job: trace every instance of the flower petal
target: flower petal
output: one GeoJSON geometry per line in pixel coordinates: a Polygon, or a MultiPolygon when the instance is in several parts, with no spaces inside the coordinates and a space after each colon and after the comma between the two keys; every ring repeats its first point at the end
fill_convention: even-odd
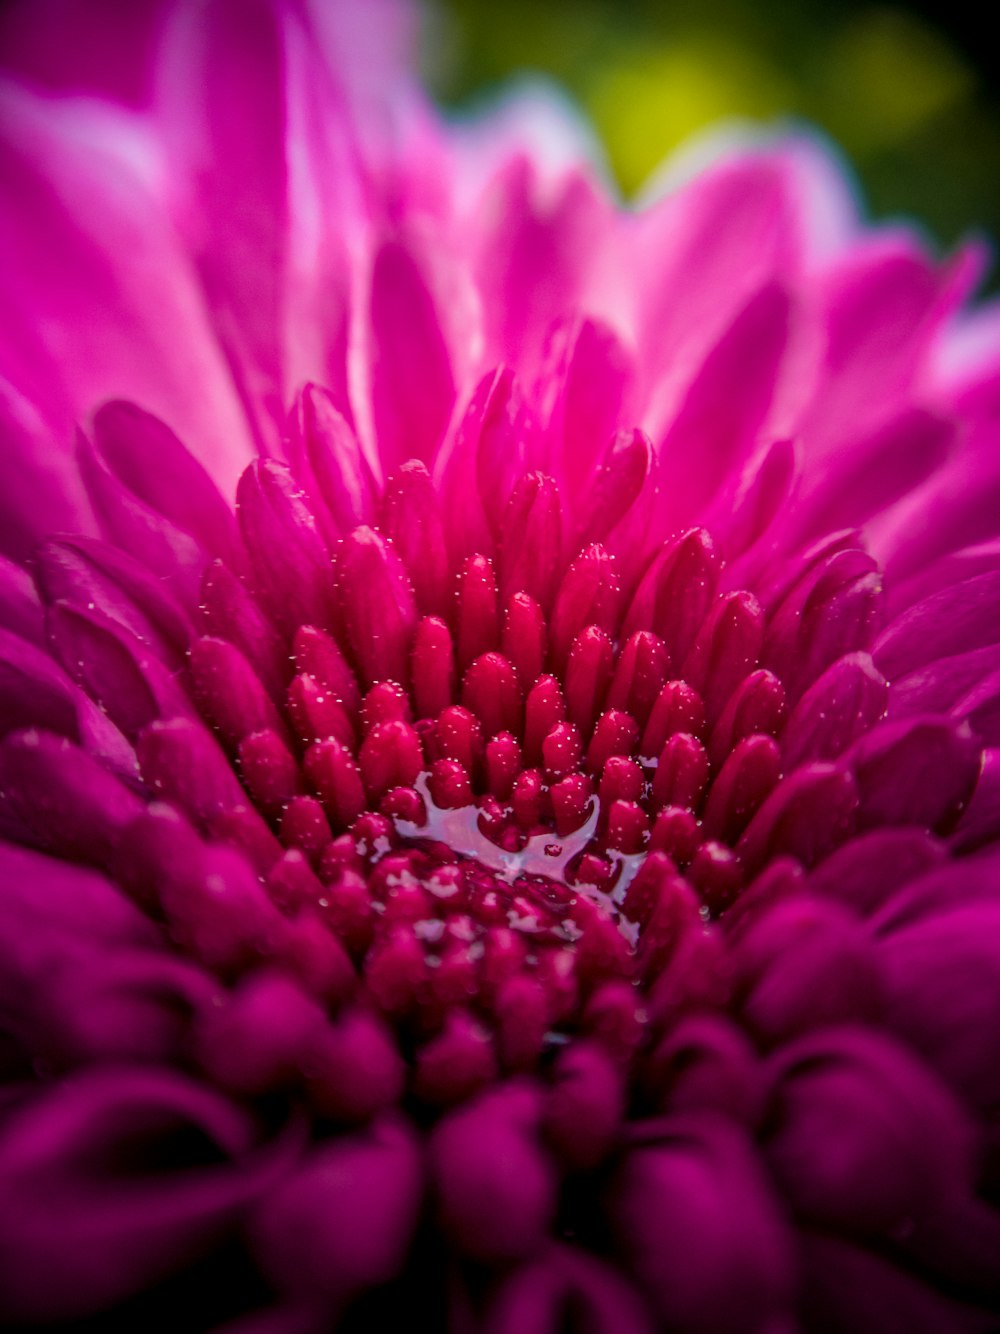
{"type": "Polygon", "coordinates": [[[24,1107],[8,1125],[0,1144],[0,1242],[5,1258],[0,1274],[5,1310],[19,1319],[66,1319],[98,1312],[196,1259],[233,1229],[244,1209],[285,1166],[291,1146],[287,1140],[255,1151],[253,1125],[247,1114],[212,1092],[178,1075],[153,1070],[113,1069],[89,1071],[61,1084],[24,1107]]]}

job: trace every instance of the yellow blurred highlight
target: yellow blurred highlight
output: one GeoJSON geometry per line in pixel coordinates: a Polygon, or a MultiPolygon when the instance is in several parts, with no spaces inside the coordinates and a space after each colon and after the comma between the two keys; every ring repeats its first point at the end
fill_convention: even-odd
{"type": "Polygon", "coordinates": [[[949,45],[922,23],[899,10],[887,9],[864,13],[838,33],[826,52],[821,87],[824,101],[820,109],[840,133],[848,147],[861,154],[900,143],[969,96],[973,86],[972,74],[949,45]]]}
{"type": "Polygon", "coordinates": [[[829,135],[850,158],[875,216],[919,216],[945,245],[954,245],[974,222],[1000,239],[1000,96],[948,32],[896,0],[794,4],[787,0],[528,0],[424,0],[439,19],[431,64],[438,94],[455,107],[474,95],[499,89],[508,78],[540,70],[566,88],[595,126],[613,171],[627,196],[640,188],[673,147],[721,119],[768,122],[798,120],[829,135]]]}
{"type": "Polygon", "coordinates": [[[715,33],[690,33],[661,45],[628,48],[602,70],[584,92],[587,107],[606,146],[615,171],[626,194],[639,187],[668,152],[700,128],[719,120],[733,116],[769,119],[786,112],[794,100],[794,87],[780,72],[752,49],[730,42],[715,33]]]}

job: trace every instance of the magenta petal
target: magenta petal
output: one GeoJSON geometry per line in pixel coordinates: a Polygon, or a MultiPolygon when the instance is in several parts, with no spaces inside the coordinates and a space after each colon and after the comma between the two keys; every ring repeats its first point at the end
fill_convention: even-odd
{"type": "Polygon", "coordinates": [[[909,714],[947,711],[968,692],[993,673],[1000,669],[1000,642],[988,646],[934,660],[895,681],[890,702],[890,712],[893,717],[909,714]]]}
{"type": "Polygon", "coordinates": [[[343,1138],[318,1148],[261,1201],[251,1228],[261,1265],[280,1289],[321,1301],[334,1308],[363,1289],[392,1280],[401,1267],[417,1220],[423,1188],[420,1152],[412,1132],[403,1123],[387,1118],[366,1134],[343,1138]]]}
{"type": "Polygon", "coordinates": [[[143,809],[140,797],[69,741],[45,732],[29,731],[9,735],[0,747],[0,823],[8,836],[45,851],[53,851],[69,859],[101,865],[107,862],[126,824],[143,809]]]}
{"type": "Polygon", "coordinates": [[[157,718],[190,714],[190,705],[172,673],[129,632],[104,615],[56,603],[47,610],[47,628],[52,646],[69,673],[126,736],[133,740],[140,730],[157,718]]]}
{"type": "MultiPolygon", "coordinates": [[[[524,401],[520,384],[511,369],[501,368],[477,386],[476,400],[482,401],[481,414],[475,439],[475,475],[481,504],[493,535],[499,541],[508,504],[515,487],[532,460],[538,446],[536,421],[529,407],[524,401]]],[[[478,404],[474,399],[469,415],[478,404]]],[[[477,421],[472,417],[471,425],[477,421]]]]}
{"type": "Polygon", "coordinates": [[[697,690],[705,704],[707,721],[712,724],[717,720],[733,690],[737,688],[757,664],[764,636],[764,619],[761,607],[754,596],[745,591],[722,595],[705,619],[690,650],[681,663],[681,677],[697,690]]]}
{"type": "Polygon", "coordinates": [[[45,638],[40,601],[31,577],[22,566],[0,555],[0,625],[33,644],[41,644],[45,638]]]}
{"type": "Polygon", "coordinates": [[[929,716],[919,716],[882,724],[856,743],[848,758],[860,792],[860,819],[863,827],[912,824],[948,831],[972,795],[981,768],[981,746],[966,723],[929,716]]]}
{"type": "Polygon", "coordinates": [[[223,1003],[206,1009],[201,1016],[196,1040],[200,1064],[208,1074],[230,1093],[248,1095],[269,1092],[292,1080],[300,1064],[308,1058],[310,1045],[324,1024],[323,1010],[300,990],[292,979],[279,973],[262,971],[249,977],[223,1003]]]}
{"type": "Polygon", "coordinates": [[[195,607],[200,580],[208,560],[208,554],[196,540],[134,494],[102,462],[88,438],[81,431],[77,438],[77,457],[80,471],[103,532],[110,542],[119,546],[155,574],[169,581],[172,590],[186,607],[195,607]]]}
{"type": "Polygon", "coordinates": [[[400,556],[410,577],[419,608],[423,614],[442,615],[447,611],[452,591],[444,527],[438,496],[425,467],[417,461],[409,461],[388,480],[382,500],[381,528],[400,556]]]}
{"type": "Polygon", "coordinates": [[[582,172],[570,171],[553,187],[548,187],[533,164],[521,155],[508,160],[480,202],[481,219],[477,226],[476,280],[482,297],[487,353],[494,359],[529,366],[540,353],[544,337],[553,322],[572,310],[584,309],[599,315],[613,301],[614,261],[609,253],[610,217],[606,204],[582,172]]]}
{"type": "Polygon", "coordinates": [[[669,488],[663,487],[662,522],[667,529],[697,518],[723,478],[752,446],[773,397],[789,324],[789,297],[779,286],[768,286],[749,300],[706,358],[657,450],[662,475],[670,477],[669,488]]]}
{"type": "Polygon", "coordinates": [[[949,1091],[904,1049],[875,1033],[845,1028],[804,1038],[773,1057],[772,1132],[766,1147],[767,1160],[797,1216],[806,1223],[875,1238],[931,1217],[951,1191],[972,1181],[973,1141],[971,1126],[949,1091]]]}
{"type": "Polygon", "coordinates": [[[192,456],[169,427],[131,402],[116,401],[104,404],[95,415],[93,424],[94,440],[102,457],[115,474],[139,498],[193,536],[214,555],[229,559],[235,556],[235,530],[232,513],[201,464],[192,456]]]}
{"type": "Polygon", "coordinates": [[[189,668],[194,696],[201,710],[230,747],[236,748],[243,739],[254,733],[267,730],[283,738],[285,734],[285,727],[264,687],[251,666],[236,647],[223,639],[204,637],[194,641],[190,649],[189,668]]]}
{"type": "MultiPolygon", "coordinates": [[[[765,545],[771,529],[782,514],[796,475],[798,461],[795,448],[789,440],[780,439],[763,446],[752,455],[741,473],[730,473],[731,479],[706,511],[704,521],[711,531],[718,533],[727,559],[731,562],[753,550],[755,543],[761,542],[765,545]]],[[[738,587],[731,567],[726,576],[727,586],[738,587]]],[[[741,569],[741,562],[736,561],[735,570],[741,569]]]]}
{"type": "Polygon", "coordinates": [[[325,625],[329,619],[330,558],[315,521],[286,467],[265,459],[250,466],[241,477],[237,489],[237,517],[253,571],[255,586],[275,622],[290,634],[302,624],[325,625]]]}
{"type": "Polygon", "coordinates": [[[288,449],[293,470],[312,495],[318,524],[329,547],[341,535],[360,524],[370,523],[375,516],[376,486],[371,468],[352,429],[329,393],[315,385],[307,384],[299,394],[290,419],[288,449]]]}
{"type": "Polygon", "coordinates": [[[739,840],[737,851],[751,875],[761,869],[769,857],[781,854],[793,855],[808,867],[820,861],[844,841],[854,829],[859,802],[857,787],[850,771],[832,764],[815,763],[799,769],[776,788],[762,805],[739,840]]]}
{"type": "Polygon", "coordinates": [[[122,625],[171,666],[178,666],[183,659],[191,634],[191,625],[184,611],[160,579],[139,562],[116,547],[89,539],[78,538],[45,543],[35,554],[33,564],[40,591],[48,604],[64,602],[81,611],[97,609],[122,625]]]}
{"type": "Polygon", "coordinates": [[[630,1149],[614,1183],[612,1213],[615,1229],[628,1264],[662,1325],[707,1334],[725,1334],[741,1326],[762,1329],[789,1309],[791,1298],[791,1244],[775,1198],[745,1135],[722,1117],[702,1114],[649,1123],[649,1141],[630,1149]]]}
{"type": "Polygon", "coordinates": [[[4,630],[0,630],[0,731],[6,733],[31,725],[80,741],[87,701],[52,659],[34,644],[4,630]]]}
{"type": "Polygon", "coordinates": [[[995,906],[998,902],[997,879],[998,864],[995,850],[990,848],[969,859],[946,859],[913,878],[899,883],[872,918],[871,927],[878,936],[889,936],[898,930],[953,911],[967,908],[995,906]]]}
{"type": "Polygon", "coordinates": [[[176,803],[197,821],[207,822],[220,813],[247,806],[247,797],[217,743],[205,727],[193,719],[179,718],[153,723],[139,738],[137,750],[144,779],[152,791],[176,803]]]}
{"type": "Polygon", "coordinates": [[[948,296],[947,273],[938,274],[911,238],[891,234],[857,247],[827,276],[825,322],[827,344],[825,351],[826,392],[816,395],[810,410],[809,431],[822,443],[840,441],[879,414],[883,415],[904,398],[918,371],[922,357],[948,296]]]}
{"type": "Polygon", "coordinates": [[[795,182],[776,153],[730,154],[683,190],[669,193],[637,218],[635,254],[639,283],[640,346],[657,347],[657,361],[648,367],[647,375],[659,374],[661,367],[691,364],[749,297],[776,276],[797,272],[799,242],[795,182]]]}
{"type": "Polygon", "coordinates": [[[412,588],[402,563],[390,544],[374,530],[364,527],[354,530],[344,541],[336,555],[339,576],[340,616],[348,642],[366,685],[381,680],[390,680],[406,685],[409,675],[408,649],[410,636],[417,620],[417,609],[412,588]]]}
{"type": "Polygon", "coordinates": [[[560,583],[554,607],[548,620],[550,653],[553,669],[563,671],[574,640],[587,626],[596,626],[610,634],[616,626],[620,610],[620,584],[613,559],[603,547],[594,545],[584,548],[568,567],[560,583]]]}
{"type": "Polygon", "coordinates": [[[2,45],[5,65],[52,91],[67,90],[106,94],[129,105],[142,106],[149,97],[155,41],[162,18],[162,5],[154,4],[137,11],[120,12],[115,0],[108,0],[93,11],[62,0],[49,0],[40,4],[12,4],[3,16],[2,45]],[[66,44],[47,41],[53,24],[61,25],[66,44]],[[106,41],[108,25],[115,26],[115,41],[106,41]]]}
{"type": "Polygon", "coordinates": [[[732,692],[711,732],[709,754],[713,766],[721,765],[733,747],[744,738],[756,734],[779,737],[785,717],[785,694],[782,684],[774,674],[763,668],[748,674],[732,692]]]}
{"type": "Polygon", "coordinates": [[[529,1086],[504,1085],[477,1101],[448,1115],[434,1130],[430,1151],[442,1226],[455,1245],[468,1255],[491,1262],[506,1263],[536,1253],[545,1238],[556,1205],[554,1169],[536,1139],[537,1095],[529,1086]]]}
{"type": "Polygon", "coordinates": [[[250,455],[247,431],[232,384],[208,324],[186,250],[143,168],[157,154],[145,128],[107,106],[36,100],[7,86],[4,96],[4,187],[17,206],[4,208],[5,302],[8,312],[0,364],[21,394],[45,413],[46,451],[23,461],[49,511],[40,527],[28,508],[20,517],[40,536],[51,530],[92,531],[72,475],[56,482],[48,462],[58,460],[65,474],[73,428],[107,397],[129,397],[171,422],[221,481],[231,483],[250,455]]]}
{"type": "Polygon", "coordinates": [[[889,602],[894,615],[944,589],[952,587],[1000,568],[1000,540],[991,538],[981,542],[964,546],[930,563],[892,588],[889,602]]]}
{"type": "Polygon", "coordinates": [[[1000,741],[1000,668],[982,679],[967,693],[955,703],[950,711],[954,717],[966,719],[976,736],[987,746],[996,746],[1000,741]]]}
{"type": "MultiPolygon", "coordinates": [[[[632,357],[611,328],[590,319],[583,319],[555,330],[556,364],[543,382],[556,397],[548,415],[547,432],[551,439],[554,456],[561,461],[563,477],[575,501],[585,492],[588,478],[607,442],[613,438],[620,424],[623,405],[633,374],[632,357]]],[[[607,523],[609,530],[620,516],[621,511],[607,523]]]]}
{"type": "Polygon", "coordinates": [[[1000,499],[1000,471],[992,454],[973,452],[967,447],[929,479],[927,483],[903,501],[881,521],[872,524],[872,543],[893,580],[920,579],[926,569],[957,550],[973,544],[988,544],[995,535],[995,517],[1000,499]]]}
{"type": "Polygon", "coordinates": [[[372,408],[379,449],[389,471],[412,457],[430,459],[443,435],[455,400],[455,387],[448,349],[430,287],[412,251],[398,241],[385,241],[374,258],[370,298],[372,386],[372,408]]]}
{"type": "MultiPolygon", "coordinates": [[[[652,463],[652,446],[647,436],[638,430],[617,433],[605,450],[591,479],[583,509],[585,517],[581,523],[579,533],[580,544],[602,541],[627,515],[642,493],[652,463]]],[[[570,480],[575,475],[567,468],[570,480]]]]}
{"type": "Polygon", "coordinates": [[[984,752],[982,769],[974,792],[969,803],[960,819],[953,838],[954,847],[959,851],[968,851],[990,843],[995,839],[1000,815],[1000,749],[990,748],[984,752]]]}
{"type": "Polygon", "coordinates": [[[694,1014],[680,1020],[651,1054],[644,1082],[663,1112],[700,1114],[711,1111],[721,1112],[752,1127],[756,1125],[763,1109],[764,1080],[761,1067],[752,1045],[736,1025],[725,1018],[709,1014],[694,1014]]]}
{"type": "Polygon", "coordinates": [[[449,550],[454,563],[475,552],[491,552],[493,545],[494,503],[506,501],[510,488],[495,498],[481,471],[481,450],[491,434],[500,431],[509,452],[517,453],[523,446],[510,422],[513,375],[508,369],[499,368],[485,374],[475,387],[461,418],[440,450],[435,462],[434,477],[441,494],[443,507],[453,517],[448,530],[449,550]]]}
{"type": "Polygon", "coordinates": [[[836,904],[801,896],[759,915],[741,936],[732,956],[735,984],[742,1001],[742,1019],[759,1042],[769,1046],[789,1040],[812,1029],[838,1024],[878,1022],[882,1007],[882,985],[875,948],[867,933],[836,904]]]}
{"type": "Polygon", "coordinates": [[[803,476],[803,493],[797,501],[797,532],[818,534],[843,527],[858,526],[916,488],[931,473],[941,465],[953,443],[955,428],[951,422],[922,410],[908,408],[886,424],[880,424],[872,434],[853,440],[822,458],[803,476]]]}
{"type": "Polygon", "coordinates": [[[765,640],[761,662],[779,675],[793,700],[839,657],[870,647],[878,615],[882,582],[875,562],[867,553],[853,545],[827,552],[822,548],[801,574],[772,615],[765,640]]]}
{"type": "Polygon", "coordinates": [[[582,1042],[566,1047],[555,1064],[555,1081],[546,1098],[544,1125],[546,1137],[559,1161],[572,1169],[583,1170],[592,1169],[601,1163],[615,1144],[624,1111],[624,1090],[621,1075],[612,1058],[595,1043],[582,1042]]]}
{"type": "Polygon", "coordinates": [[[59,451],[52,448],[52,428],[41,415],[4,377],[0,377],[0,533],[0,548],[7,557],[26,563],[39,542],[52,530],[96,533],[96,524],[86,491],[75,470],[69,464],[71,451],[67,441],[59,451]]]}
{"type": "Polygon", "coordinates": [[[158,940],[156,929],[110,880],[92,870],[66,863],[23,848],[2,844],[0,848],[0,875],[4,888],[1,912],[25,923],[24,930],[39,937],[47,932],[62,933],[79,942],[98,941],[110,948],[154,947],[158,940]]]}
{"type": "Polygon", "coordinates": [[[649,1334],[653,1327],[650,1317],[638,1295],[616,1272],[589,1254],[585,1256],[568,1247],[551,1247],[548,1254],[515,1271],[492,1300],[485,1334],[549,1334],[565,1316],[566,1311],[585,1310],[588,1330],[595,1334],[649,1334]]]}
{"type": "Polygon", "coordinates": [[[3,994],[0,1000],[8,1033],[17,1037],[37,1072],[47,1075],[98,1062],[141,1062],[169,1064],[185,1060],[190,1049],[192,1016],[216,1000],[213,983],[198,967],[148,947],[139,949],[82,947],[69,931],[38,931],[33,940],[17,939],[16,929],[39,925],[23,914],[21,922],[8,920],[0,928],[0,955],[3,961],[3,994]]]}
{"type": "Polygon", "coordinates": [[[876,669],[869,655],[859,653],[846,656],[833,663],[808,689],[794,709],[781,735],[782,753],[786,766],[791,768],[807,760],[834,759],[884,715],[889,694],[888,684],[876,669]]]}
{"type": "Polygon", "coordinates": [[[642,629],[652,629],[664,642],[675,664],[679,664],[690,647],[713,603],[721,563],[710,535],[704,529],[693,529],[674,540],[665,542],[650,562],[627,610],[622,628],[626,635],[642,629]]]}
{"type": "Polygon", "coordinates": [[[983,1043],[981,1034],[996,1032],[1000,1023],[1000,909],[995,902],[985,902],[906,924],[885,937],[880,952],[888,995],[887,1020],[906,1039],[977,1108],[994,1108],[1000,1096],[1000,1072],[990,1043],[983,1043]]]}
{"type": "Polygon", "coordinates": [[[226,976],[237,974],[258,962],[261,954],[275,955],[289,939],[284,922],[263,889],[261,880],[247,860],[253,849],[243,849],[249,840],[240,840],[240,852],[224,847],[209,847],[197,858],[178,859],[177,866],[160,867],[156,891],[173,940],[207,967],[226,976]]]}
{"type": "Polygon", "coordinates": [[[275,627],[239,579],[222,562],[215,562],[206,570],[202,585],[199,609],[201,629],[208,635],[229,641],[242,652],[273,697],[281,698],[290,673],[287,649],[275,627]]]}
{"type": "Polygon", "coordinates": [[[997,642],[1000,635],[995,614],[1000,596],[1000,570],[995,569],[936,593],[903,611],[881,635],[874,649],[874,657],[879,668],[891,679],[902,676],[936,659],[968,652],[997,642]]]}
{"type": "Polygon", "coordinates": [[[870,831],[855,838],[833,853],[809,877],[810,890],[826,895],[864,915],[876,910],[897,891],[924,872],[942,864],[946,857],[945,845],[921,830],[905,828],[870,831]]]}
{"type": "Polygon", "coordinates": [[[515,487],[505,511],[500,547],[500,597],[505,604],[513,593],[525,592],[535,599],[544,610],[548,609],[554,592],[561,562],[562,516],[559,491],[554,480],[539,473],[527,474],[515,487]]]}
{"type": "Polygon", "coordinates": [[[9,1125],[0,1147],[0,1236],[5,1259],[0,1275],[4,1308],[9,1314],[30,1320],[65,1319],[97,1312],[189,1264],[230,1232],[247,1206],[285,1165],[291,1145],[285,1143],[255,1151],[250,1117],[212,1092],[170,1072],[111,1069],[84,1073],[29,1103],[9,1125]],[[206,1167],[198,1156],[187,1162],[181,1145],[185,1131],[222,1160],[206,1167]]]}
{"type": "Polygon", "coordinates": [[[196,264],[210,320],[258,444],[274,445],[280,425],[282,373],[278,334],[281,326],[281,267],[284,260],[287,187],[285,91],[280,13],[260,0],[243,6],[224,0],[203,16],[175,10],[170,41],[164,44],[157,93],[159,126],[166,144],[171,171],[173,205],[196,264]]]}

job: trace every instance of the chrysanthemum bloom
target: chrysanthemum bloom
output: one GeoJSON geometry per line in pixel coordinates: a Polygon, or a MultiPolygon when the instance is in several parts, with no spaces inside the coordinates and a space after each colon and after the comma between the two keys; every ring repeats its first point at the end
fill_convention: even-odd
{"type": "Polygon", "coordinates": [[[865,230],[832,163],[799,139],[726,153],[636,213],[614,204],[552,106],[516,101],[471,132],[442,129],[396,63],[394,11],[222,2],[201,6],[28,5],[8,11],[4,50],[18,77],[3,93],[3,415],[0,850],[0,1312],[13,1324],[303,1334],[335,1328],[591,1334],[990,1331],[1000,1308],[1000,661],[1000,347],[995,316],[962,314],[976,257],[937,266],[910,232],[865,230]],[[93,47],[104,8],[129,16],[111,52],[93,47]]]}

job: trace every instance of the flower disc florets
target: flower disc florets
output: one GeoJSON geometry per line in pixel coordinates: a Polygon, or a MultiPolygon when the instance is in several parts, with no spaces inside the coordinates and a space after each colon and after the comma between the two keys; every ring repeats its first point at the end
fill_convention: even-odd
{"type": "MultiPolygon", "coordinates": [[[[379,489],[368,476],[351,518],[371,520],[333,538],[331,567],[322,535],[337,530],[322,494],[307,496],[281,464],[260,464],[239,485],[238,516],[250,563],[249,585],[271,616],[270,641],[289,649],[290,669],[267,678],[256,636],[233,634],[233,574],[219,563],[206,574],[200,605],[204,632],[190,648],[189,689],[202,717],[215,730],[263,821],[252,815],[235,783],[222,810],[191,789],[191,772],[207,776],[223,759],[196,759],[206,740],[175,720],[152,724],[138,738],[142,775],[151,791],[186,810],[209,834],[232,826],[254,842],[271,901],[290,921],[320,920],[357,967],[362,995],[410,1063],[410,1092],[434,1105],[453,1103],[504,1072],[534,1070],[545,1052],[588,1035],[627,1064],[653,1010],[682,1003],[685,984],[725,1002],[730,988],[723,934],[739,919],[744,895],[778,894],[860,829],[885,822],[865,784],[872,760],[857,743],[885,714],[888,686],[869,656],[881,589],[876,565],[847,538],[811,552],[787,587],[770,590],[767,613],[752,592],[724,587],[725,568],[707,531],[694,528],[667,541],[624,588],[616,560],[596,538],[615,525],[628,529],[648,464],[648,441],[634,433],[616,438],[594,471],[601,511],[573,532],[554,480],[538,472],[509,478],[509,495],[483,495],[497,522],[490,548],[457,557],[436,486],[419,460],[405,464],[379,489]],[[666,966],[683,941],[699,958],[679,982],[666,966]]],[[[942,831],[956,819],[975,783],[980,747],[957,733],[944,739],[955,755],[946,778],[927,776],[920,820],[942,831]]],[[[293,452],[316,454],[349,429],[322,394],[309,390],[299,414],[293,452]]],[[[222,922],[205,938],[225,956],[222,922]]],[[[379,1087],[393,1098],[404,1085],[400,1060],[398,1080],[379,1087]]],[[[487,396],[505,392],[504,381],[485,382],[487,396]]],[[[179,927],[199,939],[198,920],[179,927]]]]}

